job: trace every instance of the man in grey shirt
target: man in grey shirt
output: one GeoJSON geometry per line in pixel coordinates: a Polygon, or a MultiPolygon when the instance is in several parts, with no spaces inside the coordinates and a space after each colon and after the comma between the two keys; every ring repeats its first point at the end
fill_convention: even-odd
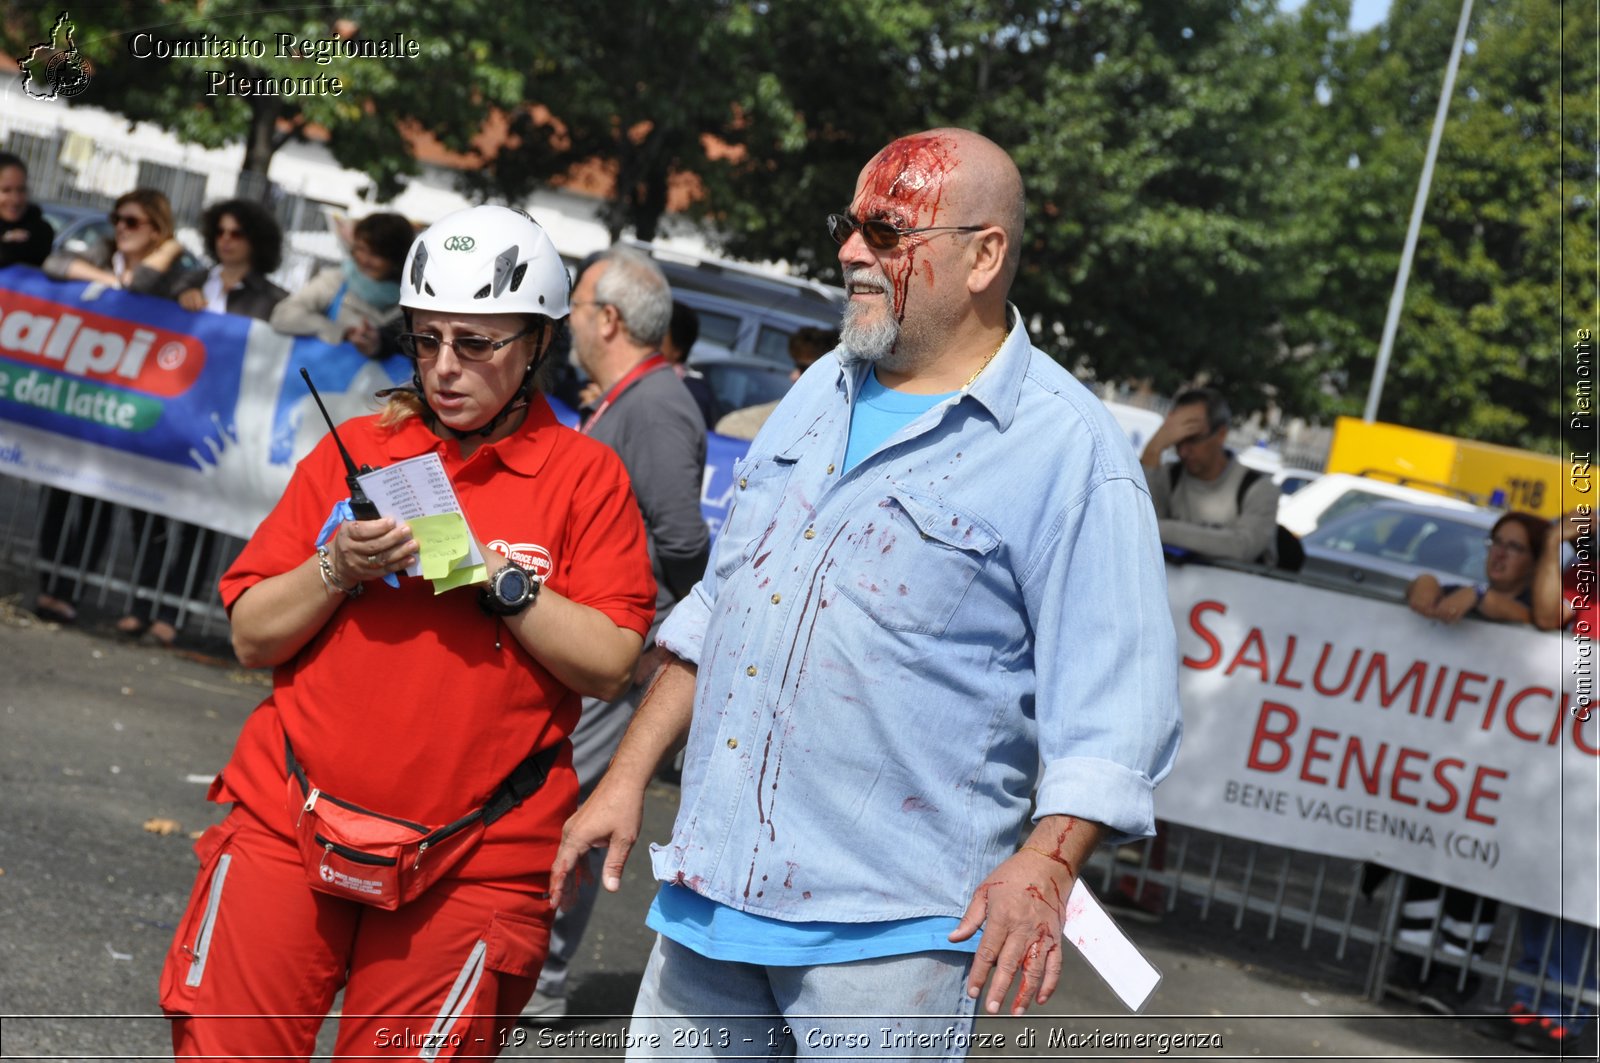
{"type": "MultiPolygon", "coordinates": [[[[706,460],[706,424],[694,399],[659,349],[672,315],[671,291],[661,271],[646,254],[617,246],[594,259],[581,273],[570,303],[574,361],[597,386],[601,395],[581,430],[615,450],[626,466],[645,524],[653,570],[658,586],[656,616],[635,673],[635,687],[610,704],[586,697],[574,740],[574,767],[580,783],[580,800],[585,800],[609,762],[663,653],[655,647],[655,633],[679,598],[693,587],[704,571],[709,551],[709,532],[700,508],[701,480],[706,460]]],[[[594,851],[593,873],[571,908],[556,915],[548,957],[524,1017],[538,1023],[551,1023],[566,1015],[567,970],[580,942],[596,897],[600,850],[594,851]]]]}
{"type": "Polygon", "coordinates": [[[1224,447],[1232,412],[1225,398],[1213,388],[1195,388],[1179,394],[1169,415],[1145,446],[1140,458],[1157,515],[1161,543],[1213,558],[1245,562],[1275,563],[1276,518],[1279,490],[1269,477],[1247,469],[1224,447]],[[1159,457],[1168,446],[1176,448],[1179,462],[1163,466],[1159,457]]]}

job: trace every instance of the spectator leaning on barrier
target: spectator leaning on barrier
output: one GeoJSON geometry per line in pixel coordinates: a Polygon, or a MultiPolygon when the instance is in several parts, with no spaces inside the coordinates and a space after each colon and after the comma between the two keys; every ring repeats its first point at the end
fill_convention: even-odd
{"type": "Polygon", "coordinates": [[[54,231],[37,205],[29,202],[26,167],[21,157],[0,151],[0,268],[12,265],[41,266],[49,255],[54,241],[54,231]]]}
{"type": "MultiPolygon", "coordinates": [[[[178,303],[190,311],[225,312],[265,321],[287,293],[265,277],[281,262],[282,232],[272,214],[260,204],[243,198],[215,203],[204,212],[201,226],[207,253],[217,265],[190,270],[176,281],[178,303]]],[[[213,533],[194,525],[137,511],[131,515],[136,540],[145,540],[147,527],[151,529],[139,563],[138,584],[151,596],[115,624],[119,634],[169,648],[177,639],[178,610],[171,602],[195,591],[187,579],[192,569],[203,587],[209,584],[212,563],[213,533]],[[167,601],[155,600],[158,594],[165,594],[167,601]]]]}
{"type": "MultiPolygon", "coordinates": [[[[199,263],[175,239],[172,210],[165,196],[157,190],[141,187],[118,198],[110,215],[114,228],[113,240],[82,256],[57,250],[45,260],[44,272],[61,279],[82,280],[167,299],[176,299],[180,278],[199,263]]],[[[81,504],[78,524],[68,522],[71,495],[51,488],[46,495],[39,543],[41,556],[57,556],[57,550],[79,551],[76,557],[62,553],[63,560],[91,569],[106,543],[107,523],[101,520],[91,538],[83,525],[90,522],[88,499],[81,504]]],[[[140,583],[154,595],[156,578],[144,578],[152,565],[159,571],[165,558],[169,560],[167,585],[182,583],[188,559],[182,547],[168,552],[167,521],[139,510],[131,513],[137,538],[144,542],[146,528],[156,519],[155,531],[146,542],[140,583]]],[[[77,617],[72,602],[42,592],[35,600],[35,610],[51,619],[69,623],[77,617]]],[[[129,617],[119,627],[125,634],[140,635],[151,625],[146,619],[129,617]]],[[[155,632],[159,642],[170,645],[177,631],[162,618],[155,632]]]]}
{"type": "MultiPolygon", "coordinates": [[[[816,327],[802,327],[789,337],[788,351],[794,367],[790,375],[791,382],[797,382],[803,373],[838,345],[839,335],[837,331],[816,327]]],[[[736,410],[722,417],[716,424],[715,429],[718,434],[740,439],[753,439],[782,400],[774,400],[769,402],[736,410]]]]}
{"type": "Polygon", "coordinates": [[[1224,447],[1232,414],[1228,403],[1218,390],[1204,386],[1180,393],[1163,423],[1146,444],[1141,457],[1163,544],[1210,557],[1242,562],[1276,563],[1278,489],[1269,477],[1249,470],[1224,447]],[[1177,450],[1178,462],[1163,466],[1160,456],[1169,446],[1177,450]]]}
{"type": "Polygon", "coordinates": [[[211,205],[202,216],[202,228],[207,254],[217,264],[189,272],[180,282],[179,304],[192,311],[208,310],[267,320],[278,303],[288,295],[286,291],[267,279],[267,275],[278,268],[282,254],[282,232],[274,216],[261,204],[245,199],[234,199],[211,205]]]}
{"type": "Polygon", "coordinates": [[[53,252],[42,266],[47,274],[62,279],[87,281],[143,294],[175,300],[181,278],[200,264],[176,239],[172,209],[165,195],[156,189],[140,188],[118,197],[109,216],[115,231],[111,239],[83,256],[64,251],[53,252]]]}
{"type": "Polygon", "coordinates": [[[350,253],[340,266],[320,270],[301,289],[276,305],[269,320],[274,328],[289,335],[315,336],[332,345],[348,341],[368,357],[383,357],[397,352],[396,341],[402,326],[402,310],[399,304],[401,268],[416,231],[400,213],[381,212],[368,215],[354,225],[350,253]]]}
{"type": "MultiPolygon", "coordinates": [[[[1518,912],[1519,952],[1516,969],[1532,977],[1549,979],[1541,994],[1535,985],[1515,984],[1507,1011],[1479,1022],[1480,1031],[1538,1053],[1577,1058],[1594,1058],[1596,1039],[1593,1008],[1577,1000],[1577,989],[1595,990],[1598,981],[1595,930],[1526,908],[1518,912]],[[1554,984],[1564,987],[1566,996],[1554,984]]],[[[1535,626],[1548,631],[1571,627],[1573,639],[1592,649],[1600,617],[1595,556],[1595,515],[1590,507],[1571,510],[1548,526],[1532,582],[1532,615],[1535,626]],[[1578,547],[1571,563],[1563,567],[1563,546],[1570,543],[1578,547]]]]}
{"type": "Polygon", "coordinates": [[[159,993],[178,1057],[308,1059],[337,993],[344,990],[333,1054],[352,1059],[400,1049],[427,1058],[496,1054],[533,988],[550,933],[549,868],[577,791],[568,740],[583,696],[615,698],[628,686],[654,607],[643,526],[620,460],[609,449],[560,425],[532,382],[566,325],[569,280],[552,242],[528,216],[502,207],[476,207],[448,216],[419,236],[403,278],[416,387],[396,390],[382,413],[345,421],[339,434],[356,461],[380,467],[430,454],[443,464],[486,565],[489,581],[439,592],[420,577],[384,582],[417,558],[422,531],[392,518],[345,520],[346,472],[332,438],[326,438],[299,464],[284,493],[221,582],[237,653],[248,667],[273,666],[274,689],[249,718],[209,797],[233,806],[197,843],[201,869],[165,961],[159,993]]]}
{"type": "MultiPolygon", "coordinates": [[[[700,486],[707,453],[706,428],[692,397],[658,349],[667,329],[671,305],[669,285],[654,262],[638,251],[619,247],[602,254],[584,269],[573,292],[571,319],[574,358],[602,393],[581,431],[613,448],[626,467],[644,522],[657,588],[656,613],[628,693],[613,701],[587,697],[572,739],[581,800],[585,800],[603,774],[644,692],[644,685],[666,656],[654,645],[654,635],[673,607],[705,573],[710,537],[700,506],[700,486]]],[[[552,930],[549,954],[524,1017],[537,1022],[552,1022],[566,1014],[567,969],[576,955],[598,892],[599,852],[592,853],[589,877],[579,887],[575,903],[558,913],[552,930]]]]}
{"type": "Polygon", "coordinates": [[[701,412],[704,424],[709,429],[716,421],[718,414],[716,398],[703,374],[687,365],[687,360],[699,333],[699,315],[693,308],[679,301],[673,301],[669,329],[661,340],[660,350],[690,393],[701,412]]]}
{"type": "Polygon", "coordinates": [[[658,931],[629,1032],[662,1040],[713,1015],[726,1039],[697,1042],[696,1053],[796,1055],[797,1044],[880,1044],[887,1015],[906,1045],[963,1043],[980,992],[992,1014],[1020,975],[1014,1013],[1050,999],[1058,982],[1067,899],[1083,863],[1101,840],[1150,834],[1154,784],[1170,770],[1178,740],[1175,643],[1152,508],[1132,451],[1106,408],[1026,336],[1023,315],[1006,301],[1023,246],[1021,176],[1002,148],[969,130],[939,129],[893,141],[864,167],[847,212],[828,217],[849,294],[840,349],[805,373],[751,444],[707,574],[663,626],[657,644],[671,652],[593,796],[568,823],[553,874],[558,885],[593,846],[609,846],[602,881],[613,891],[639,830],[646,788],[662,758],[688,733],[681,802],[670,843],[651,847],[658,894],[647,923],[658,931]]]}
{"type": "Polygon", "coordinates": [[[1472,612],[1486,619],[1518,623],[1533,623],[1532,586],[1535,569],[1546,544],[1546,523],[1533,513],[1509,512],[1498,519],[1491,529],[1485,563],[1485,580],[1475,585],[1443,585],[1431,574],[1416,576],[1407,589],[1406,602],[1415,613],[1447,623],[1453,623],[1472,612]]]}
{"type": "MultiPolygon", "coordinates": [[[[1428,573],[1414,579],[1407,591],[1407,603],[1414,613],[1451,625],[1472,611],[1487,619],[1523,624],[1531,623],[1531,590],[1533,574],[1545,544],[1545,522],[1530,512],[1509,512],[1500,517],[1490,531],[1485,581],[1475,586],[1442,586],[1428,573]]],[[[1432,946],[1436,929],[1441,950],[1445,956],[1466,957],[1486,951],[1498,912],[1498,901],[1417,876],[1407,878],[1397,929],[1397,939],[1424,952],[1432,946]]],[[[1468,1007],[1478,988],[1477,976],[1469,976],[1464,987],[1457,990],[1455,974],[1432,967],[1424,978],[1421,957],[1407,953],[1397,957],[1390,988],[1396,995],[1441,1013],[1454,1014],[1468,1007]]],[[[1369,892],[1385,872],[1370,868],[1364,880],[1369,892]]]]}

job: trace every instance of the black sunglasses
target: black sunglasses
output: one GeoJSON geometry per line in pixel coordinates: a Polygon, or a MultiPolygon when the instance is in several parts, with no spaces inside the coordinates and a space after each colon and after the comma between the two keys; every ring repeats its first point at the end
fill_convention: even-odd
{"type": "Polygon", "coordinates": [[[828,231],[833,240],[841,246],[846,243],[852,234],[859,231],[868,247],[878,250],[890,250],[896,247],[901,238],[909,235],[939,231],[976,232],[988,227],[983,225],[955,226],[934,226],[903,228],[881,219],[858,221],[846,213],[828,214],[826,221],[828,231]]]}
{"type": "Polygon", "coordinates": [[[482,362],[490,360],[496,352],[518,339],[533,334],[534,329],[530,327],[501,340],[495,340],[479,335],[463,335],[447,341],[436,335],[420,333],[402,333],[397,338],[398,345],[405,354],[420,361],[437,359],[443,346],[451,346],[459,360],[466,362],[482,362]]]}

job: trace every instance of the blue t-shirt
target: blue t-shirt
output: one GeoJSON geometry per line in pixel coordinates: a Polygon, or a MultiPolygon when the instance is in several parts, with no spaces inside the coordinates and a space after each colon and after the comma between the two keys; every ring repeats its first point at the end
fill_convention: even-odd
{"type": "Polygon", "coordinates": [[[947,940],[960,921],[954,917],[937,916],[882,922],[792,922],[747,913],[706,898],[685,887],[662,883],[647,915],[646,926],[709,959],[775,966],[804,966],[845,962],[939,950],[975,952],[982,935],[981,931],[959,944],[947,940]]]}
{"type": "Polygon", "coordinates": [[[955,393],[927,395],[902,393],[887,388],[880,383],[874,370],[866,375],[853,406],[843,470],[847,472],[872,453],[886,440],[923,413],[955,393]]]}

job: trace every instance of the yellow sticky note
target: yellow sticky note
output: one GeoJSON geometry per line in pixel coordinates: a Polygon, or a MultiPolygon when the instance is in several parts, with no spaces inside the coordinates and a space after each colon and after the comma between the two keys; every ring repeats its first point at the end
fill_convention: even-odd
{"type": "Polygon", "coordinates": [[[481,564],[454,569],[444,577],[433,580],[434,590],[436,595],[455,588],[483,582],[487,580],[487,569],[486,564],[481,564]]]}
{"type": "Polygon", "coordinates": [[[409,521],[413,537],[419,545],[419,555],[423,577],[435,580],[448,576],[456,562],[467,556],[470,548],[466,523],[460,513],[444,513],[418,517],[409,521]]]}

